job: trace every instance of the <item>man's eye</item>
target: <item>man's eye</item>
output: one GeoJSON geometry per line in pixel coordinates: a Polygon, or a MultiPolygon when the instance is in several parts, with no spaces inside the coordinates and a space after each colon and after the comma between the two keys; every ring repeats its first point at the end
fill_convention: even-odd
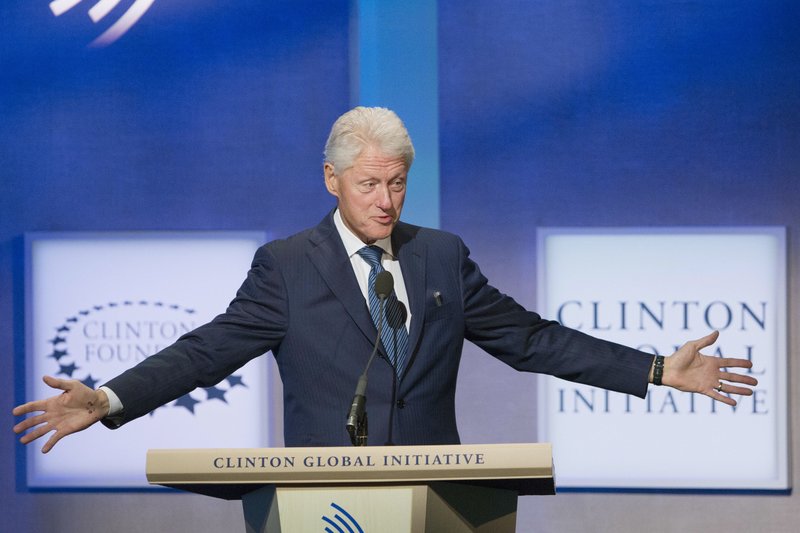
{"type": "Polygon", "coordinates": [[[398,180],[391,183],[390,186],[393,190],[398,192],[403,190],[405,187],[405,182],[401,180],[398,180]]]}

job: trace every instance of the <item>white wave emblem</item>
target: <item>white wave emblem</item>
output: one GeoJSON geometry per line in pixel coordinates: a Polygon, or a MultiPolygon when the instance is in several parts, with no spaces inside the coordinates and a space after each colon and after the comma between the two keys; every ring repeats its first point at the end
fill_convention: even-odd
{"type": "MultiPolygon", "coordinates": [[[[137,23],[147,10],[151,7],[155,0],[134,0],[128,9],[124,12],[120,18],[98,37],[88,45],[92,47],[104,47],[110,45],[121,37],[132,27],[137,23]]],[[[88,12],[89,16],[95,24],[105,18],[122,0],[99,0],[88,12]]],[[[78,5],[83,0],[54,0],[48,5],[55,16],[59,16],[78,5]]]]}

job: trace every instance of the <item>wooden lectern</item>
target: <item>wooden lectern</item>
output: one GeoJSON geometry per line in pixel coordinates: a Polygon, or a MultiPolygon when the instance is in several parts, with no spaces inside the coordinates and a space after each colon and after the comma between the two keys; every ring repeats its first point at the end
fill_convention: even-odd
{"type": "Polygon", "coordinates": [[[201,449],[149,450],[147,457],[147,480],[152,483],[221,498],[243,500],[246,532],[362,532],[514,532],[516,523],[517,496],[555,494],[551,444],[494,444],[487,445],[401,446],[298,448],[201,449]]]}

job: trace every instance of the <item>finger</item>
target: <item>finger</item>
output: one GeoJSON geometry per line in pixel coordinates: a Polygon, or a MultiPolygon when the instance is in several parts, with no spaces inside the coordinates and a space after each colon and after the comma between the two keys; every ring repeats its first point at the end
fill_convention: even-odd
{"type": "Polygon", "coordinates": [[[695,341],[698,345],[699,349],[701,349],[713,345],[719,337],[719,331],[714,331],[706,336],[695,341]]]}
{"type": "Polygon", "coordinates": [[[733,394],[745,396],[751,396],[754,392],[748,388],[731,385],[726,383],[722,387],[722,392],[729,394],[733,394]]]}
{"type": "Polygon", "coordinates": [[[720,393],[715,389],[714,389],[704,394],[716,400],[726,404],[733,407],[737,405],[737,402],[733,399],[727,396],[720,393]]]}
{"type": "Polygon", "coordinates": [[[735,358],[717,358],[717,363],[720,368],[726,368],[730,367],[737,368],[752,368],[753,365],[751,361],[747,359],[735,358]]]}
{"type": "Polygon", "coordinates": [[[65,380],[46,375],[42,379],[46,384],[52,388],[67,391],[72,388],[72,380],[65,380]]]}
{"type": "Polygon", "coordinates": [[[14,416],[19,416],[27,414],[32,412],[45,410],[45,400],[35,400],[37,401],[28,402],[24,404],[20,405],[16,407],[11,411],[14,416]]]}
{"type": "Polygon", "coordinates": [[[758,381],[755,377],[735,373],[727,372],[720,372],[720,379],[723,380],[732,382],[739,383],[751,386],[758,386],[758,381]]]}
{"type": "Polygon", "coordinates": [[[24,435],[19,439],[22,444],[27,444],[33,441],[54,430],[54,428],[48,424],[44,424],[29,432],[24,435]]]}
{"type": "Polygon", "coordinates": [[[45,444],[42,448],[42,453],[48,453],[64,435],[63,435],[57,430],[45,444]]]}
{"type": "Polygon", "coordinates": [[[13,427],[13,431],[18,434],[23,432],[42,423],[46,422],[46,415],[43,414],[28,418],[22,421],[13,427]]]}

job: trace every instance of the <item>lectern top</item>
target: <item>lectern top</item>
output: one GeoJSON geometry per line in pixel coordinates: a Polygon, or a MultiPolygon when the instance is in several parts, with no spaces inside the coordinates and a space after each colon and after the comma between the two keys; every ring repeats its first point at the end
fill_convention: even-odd
{"type": "Polygon", "coordinates": [[[552,448],[549,443],[531,444],[489,444],[471,445],[284,448],[184,449],[150,450],[147,456],[147,478],[148,482],[230,499],[234,499],[262,485],[270,484],[282,486],[323,485],[404,484],[455,481],[515,490],[520,494],[553,494],[555,490],[553,478],[552,448]]]}

